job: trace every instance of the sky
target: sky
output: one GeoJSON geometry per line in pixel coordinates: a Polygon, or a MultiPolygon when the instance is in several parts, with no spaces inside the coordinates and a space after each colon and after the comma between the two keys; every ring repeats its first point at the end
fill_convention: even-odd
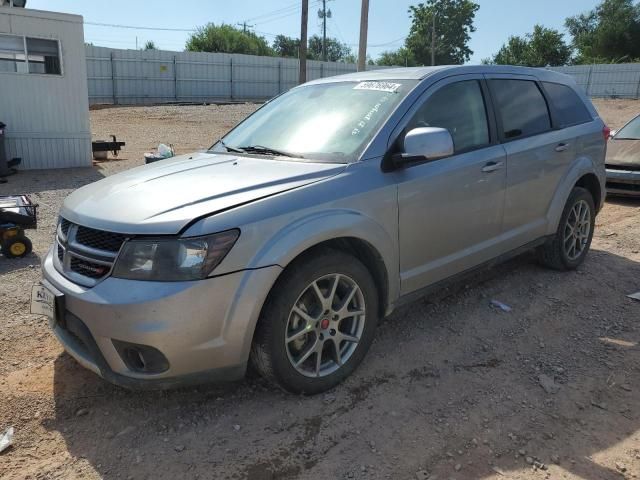
{"type": "MultiPolygon", "coordinates": [[[[118,48],[139,48],[148,40],[153,40],[159,49],[182,51],[190,29],[210,22],[235,24],[245,22],[257,33],[265,37],[271,43],[277,33],[299,38],[300,28],[300,0],[183,0],[179,2],[167,0],[27,0],[28,8],[58,11],[83,15],[85,22],[85,40],[96,45],[118,48]],[[181,29],[186,31],[169,31],[123,28],[95,25],[91,23],[154,28],[181,29]]],[[[536,23],[564,31],[564,18],[592,9],[600,0],[475,0],[481,5],[475,20],[476,32],[472,34],[470,47],[474,52],[469,63],[478,63],[497,51],[510,35],[522,35],[531,31],[536,23]]],[[[402,45],[410,26],[408,7],[420,0],[370,0],[368,54],[375,59],[382,51],[398,49],[402,45]]],[[[328,35],[348,44],[356,53],[359,34],[360,0],[327,0],[327,7],[333,13],[327,24],[328,35]]],[[[316,12],[323,0],[309,0],[309,35],[321,34],[321,24],[316,12]]]]}

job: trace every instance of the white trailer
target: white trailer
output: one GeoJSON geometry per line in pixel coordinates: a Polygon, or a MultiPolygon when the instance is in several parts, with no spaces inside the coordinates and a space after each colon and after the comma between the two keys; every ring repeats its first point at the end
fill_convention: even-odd
{"type": "Polygon", "coordinates": [[[6,6],[0,6],[0,121],[8,125],[5,131],[5,145],[9,158],[22,157],[21,169],[36,169],[91,166],[91,140],[89,116],[87,79],[83,27],[83,20],[81,16],[6,6]]]}

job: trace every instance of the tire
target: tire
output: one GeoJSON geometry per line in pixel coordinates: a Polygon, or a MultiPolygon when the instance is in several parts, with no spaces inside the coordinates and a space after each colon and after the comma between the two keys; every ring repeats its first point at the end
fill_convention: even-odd
{"type": "Polygon", "coordinates": [[[10,258],[20,258],[25,256],[32,252],[32,242],[26,237],[19,235],[17,236],[11,237],[3,242],[2,247],[2,252],[5,257],[10,258]]]}
{"type": "Polygon", "coordinates": [[[596,211],[593,198],[589,191],[581,187],[574,187],[568,199],[562,214],[556,233],[553,238],[538,249],[538,256],[541,263],[547,267],[558,270],[571,270],[577,268],[584,260],[589,250],[594,231],[596,211]],[[588,209],[588,219],[581,222],[588,231],[580,231],[581,238],[573,238],[575,250],[569,252],[572,242],[570,231],[575,231],[571,224],[575,219],[578,212],[574,210],[580,207],[588,209]],[[581,249],[578,253],[578,243],[581,249]]]}
{"type": "Polygon", "coordinates": [[[378,293],[370,272],[361,262],[352,256],[337,250],[321,249],[310,253],[297,260],[286,269],[271,291],[261,313],[252,344],[251,365],[267,380],[292,393],[315,394],[331,389],[352,373],[364,358],[373,340],[379,314],[378,293]],[[321,307],[320,295],[324,296],[325,306],[321,307]],[[350,316],[355,310],[364,314],[350,316]],[[318,349],[321,359],[318,367],[318,349]],[[313,288],[314,281],[319,288],[313,288]]]}

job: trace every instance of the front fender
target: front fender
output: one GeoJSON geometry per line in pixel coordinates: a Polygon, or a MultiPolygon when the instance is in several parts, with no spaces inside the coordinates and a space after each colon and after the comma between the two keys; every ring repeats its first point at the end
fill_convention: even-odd
{"type": "MultiPolygon", "coordinates": [[[[594,165],[593,161],[586,157],[578,157],[572,164],[560,181],[549,207],[547,214],[547,235],[552,235],[556,233],[566,202],[572,190],[580,178],[587,174],[595,174],[599,180],[602,193],[605,188],[604,172],[600,172],[598,168],[594,165]]],[[[598,210],[600,205],[595,205],[598,210]]]]}
{"type": "Polygon", "coordinates": [[[256,253],[250,264],[255,268],[267,265],[279,265],[284,268],[302,253],[312,247],[329,240],[346,237],[359,239],[368,243],[378,252],[387,270],[389,302],[393,302],[399,293],[398,273],[397,268],[399,264],[397,243],[381,225],[371,218],[359,212],[346,209],[334,209],[326,211],[317,212],[301,218],[279,230],[266,241],[256,253]]]}

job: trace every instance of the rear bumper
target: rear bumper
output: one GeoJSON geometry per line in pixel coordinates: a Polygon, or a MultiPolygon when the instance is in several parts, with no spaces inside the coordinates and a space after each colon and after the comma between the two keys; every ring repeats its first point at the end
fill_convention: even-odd
{"type": "Polygon", "coordinates": [[[254,329],[263,303],[281,268],[276,266],[250,271],[242,271],[200,281],[184,282],[147,282],[108,278],[91,288],[82,287],[69,281],[54,268],[51,250],[43,262],[43,284],[54,293],[61,296],[57,306],[56,321],[51,325],[54,333],[69,354],[85,367],[111,382],[132,389],[159,389],[206,382],[238,379],[244,376],[254,329]],[[122,344],[149,349],[159,354],[163,361],[163,367],[157,370],[141,369],[123,353],[122,344]]]}
{"type": "Polygon", "coordinates": [[[608,195],[635,196],[640,196],[640,171],[624,170],[606,168],[606,190],[608,195]]]}

